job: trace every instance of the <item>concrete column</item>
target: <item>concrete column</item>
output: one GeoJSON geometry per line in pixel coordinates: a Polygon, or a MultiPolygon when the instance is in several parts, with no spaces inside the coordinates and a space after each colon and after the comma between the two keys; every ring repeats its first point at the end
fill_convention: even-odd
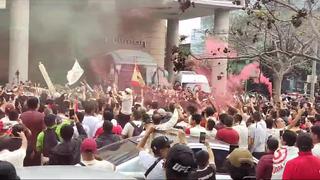
{"type": "MultiPolygon", "coordinates": [[[[216,94],[222,95],[226,93],[227,81],[227,76],[228,60],[226,59],[220,59],[216,60],[213,60],[211,63],[212,70],[211,77],[211,83],[213,91],[216,94]]],[[[228,42],[229,24],[229,12],[228,10],[216,9],[214,13],[214,36],[226,42],[226,47],[228,42]]],[[[225,48],[220,48],[223,49],[225,48]]]]}
{"type": "Polygon", "coordinates": [[[9,68],[9,83],[13,83],[17,81],[15,73],[19,70],[19,77],[20,81],[28,80],[28,63],[29,41],[29,0],[11,0],[10,17],[10,45],[9,68]]]}
{"type": "Polygon", "coordinates": [[[174,46],[178,46],[179,42],[179,20],[177,19],[168,19],[167,24],[167,28],[166,47],[166,52],[165,65],[165,69],[168,71],[169,75],[169,81],[170,83],[173,79],[173,64],[171,59],[172,51],[172,47],[174,46]]]}

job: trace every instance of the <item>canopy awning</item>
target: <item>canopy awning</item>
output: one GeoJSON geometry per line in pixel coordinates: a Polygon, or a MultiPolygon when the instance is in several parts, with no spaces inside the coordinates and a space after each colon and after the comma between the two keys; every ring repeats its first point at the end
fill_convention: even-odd
{"type": "Polygon", "coordinates": [[[119,49],[121,50],[117,50],[107,53],[106,55],[111,55],[115,64],[135,64],[149,66],[157,66],[156,60],[149,54],[148,53],[136,50],[119,49]]]}

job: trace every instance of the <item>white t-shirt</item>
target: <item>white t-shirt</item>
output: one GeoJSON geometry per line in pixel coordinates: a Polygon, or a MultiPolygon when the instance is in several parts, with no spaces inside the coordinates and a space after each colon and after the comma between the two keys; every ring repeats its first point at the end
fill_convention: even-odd
{"type": "MultiPolygon", "coordinates": [[[[124,127],[121,134],[124,136],[131,137],[133,136],[134,128],[128,121],[124,127]]],[[[142,123],[141,121],[137,121],[133,120],[132,122],[137,126],[139,127],[143,124],[142,123]]]]}
{"type": "Polygon", "coordinates": [[[88,130],[87,134],[89,138],[92,138],[94,135],[96,128],[97,124],[102,120],[98,120],[100,119],[94,116],[86,116],[88,115],[84,116],[83,122],[82,123],[83,125],[88,127],[88,130]]]}
{"type": "Polygon", "coordinates": [[[122,103],[121,104],[121,113],[127,115],[131,115],[132,113],[133,99],[132,95],[124,95],[121,99],[122,103]]]}
{"type": "Polygon", "coordinates": [[[283,129],[279,129],[274,128],[270,129],[267,129],[267,137],[271,136],[275,138],[280,142],[281,138],[280,137],[280,131],[284,130],[283,129]]]}
{"type": "Polygon", "coordinates": [[[217,133],[217,131],[214,127],[210,132],[210,130],[206,130],[206,136],[215,138],[217,133]]]}
{"type": "Polygon", "coordinates": [[[320,143],[316,143],[318,144],[315,144],[312,150],[313,155],[319,158],[320,158],[320,143]]]}
{"type": "Polygon", "coordinates": [[[202,132],[206,132],[206,129],[205,128],[200,126],[201,125],[196,125],[195,127],[191,128],[190,129],[190,136],[199,137],[200,137],[200,133],[202,132]]]}
{"type": "Polygon", "coordinates": [[[239,135],[239,147],[242,148],[246,148],[247,150],[248,146],[248,128],[246,126],[244,121],[242,121],[241,124],[240,124],[233,126],[233,129],[237,131],[239,135]]]}
{"type": "Polygon", "coordinates": [[[299,151],[297,147],[293,146],[283,146],[274,152],[273,165],[272,177],[271,179],[277,180],[282,179],[283,173],[287,162],[297,157],[298,157],[298,153],[299,151]]]}
{"type": "MultiPolygon", "coordinates": [[[[166,179],[165,173],[165,169],[163,167],[164,161],[162,158],[157,164],[148,175],[146,178],[147,179],[166,179]]],[[[139,159],[140,163],[144,168],[146,172],[152,164],[158,159],[147,152],[145,151],[140,151],[139,154],[139,159]]]]}
{"type": "Polygon", "coordinates": [[[26,155],[26,149],[21,148],[19,149],[14,151],[10,151],[6,149],[0,151],[0,160],[5,161],[7,161],[13,164],[15,168],[19,168],[23,167],[23,162],[26,155]]]}
{"type": "Polygon", "coordinates": [[[94,169],[104,170],[108,170],[115,171],[115,165],[105,160],[100,161],[95,159],[91,161],[82,161],[84,160],[80,161],[87,167],[94,169]]]}
{"type": "Polygon", "coordinates": [[[262,121],[256,122],[254,123],[249,126],[248,131],[248,135],[249,137],[254,139],[254,143],[250,151],[253,152],[265,152],[266,143],[267,137],[267,130],[265,121],[261,120],[262,121]]]}

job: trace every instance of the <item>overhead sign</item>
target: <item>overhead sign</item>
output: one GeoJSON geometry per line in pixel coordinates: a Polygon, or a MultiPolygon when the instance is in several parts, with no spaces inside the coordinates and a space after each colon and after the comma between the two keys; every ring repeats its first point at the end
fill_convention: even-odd
{"type": "Polygon", "coordinates": [[[6,0],[0,0],[0,9],[6,9],[6,0]]]}

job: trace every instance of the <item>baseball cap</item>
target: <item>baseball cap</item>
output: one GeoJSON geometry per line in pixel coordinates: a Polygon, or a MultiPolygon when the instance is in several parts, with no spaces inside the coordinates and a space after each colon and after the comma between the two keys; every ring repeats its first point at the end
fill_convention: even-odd
{"type": "Polygon", "coordinates": [[[97,151],[97,145],[95,140],[91,138],[88,138],[84,139],[84,140],[81,145],[81,153],[86,152],[91,152],[96,153],[97,151]]]}
{"type": "Polygon", "coordinates": [[[154,138],[151,143],[151,148],[153,151],[154,152],[159,150],[162,149],[169,147],[170,147],[170,145],[173,141],[168,139],[166,136],[161,136],[154,138]]]}
{"type": "Polygon", "coordinates": [[[126,88],[125,91],[127,93],[131,95],[132,94],[132,90],[130,88],[126,88]]]}
{"type": "Polygon", "coordinates": [[[157,110],[157,114],[158,112],[162,117],[167,115],[167,112],[163,109],[161,108],[157,110]]]}
{"type": "Polygon", "coordinates": [[[196,164],[193,152],[188,146],[180,144],[176,144],[171,148],[170,149],[166,159],[166,165],[165,165],[167,173],[173,174],[177,176],[188,176],[189,173],[196,168],[196,164]]]}
{"type": "Polygon", "coordinates": [[[227,158],[231,164],[233,166],[237,167],[241,167],[241,165],[242,163],[253,164],[253,157],[251,153],[246,149],[242,148],[238,148],[234,150],[233,150],[227,158]]]}
{"type": "Polygon", "coordinates": [[[6,161],[0,161],[0,179],[15,179],[19,180],[20,179],[17,175],[15,167],[10,163],[6,161]]]}

